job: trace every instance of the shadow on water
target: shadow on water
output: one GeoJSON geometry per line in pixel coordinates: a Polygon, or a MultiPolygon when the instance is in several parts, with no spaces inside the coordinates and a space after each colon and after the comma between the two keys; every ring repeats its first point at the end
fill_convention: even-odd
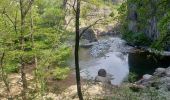
{"type": "Polygon", "coordinates": [[[170,56],[165,56],[157,55],[153,53],[145,52],[137,52],[133,53],[129,53],[128,56],[128,61],[129,67],[131,72],[136,73],[138,76],[139,79],[143,74],[152,74],[155,70],[155,69],[159,67],[163,67],[165,68],[169,66],[170,66],[170,56]]]}

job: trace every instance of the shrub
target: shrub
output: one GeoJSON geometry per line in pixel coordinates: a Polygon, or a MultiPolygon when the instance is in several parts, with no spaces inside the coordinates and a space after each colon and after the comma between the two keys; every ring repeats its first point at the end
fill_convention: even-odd
{"type": "Polygon", "coordinates": [[[137,74],[132,72],[130,72],[128,76],[128,81],[131,82],[135,82],[137,79],[137,74]]]}
{"type": "Polygon", "coordinates": [[[53,71],[53,75],[54,79],[61,80],[65,79],[67,77],[70,70],[68,67],[58,67],[53,71]]]}
{"type": "Polygon", "coordinates": [[[151,44],[151,40],[143,33],[139,33],[127,32],[129,33],[124,33],[123,36],[124,39],[128,42],[132,44],[136,45],[149,46],[151,44]]]}

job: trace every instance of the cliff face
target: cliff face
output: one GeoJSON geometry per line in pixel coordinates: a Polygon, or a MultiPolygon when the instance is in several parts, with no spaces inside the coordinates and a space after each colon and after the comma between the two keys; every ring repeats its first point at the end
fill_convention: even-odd
{"type": "Polygon", "coordinates": [[[150,39],[154,42],[155,41],[159,41],[159,43],[156,43],[157,45],[163,43],[163,47],[164,46],[168,45],[170,31],[169,26],[170,28],[170,0],[127,0],[125,4],[127,5],[124,8],[126,12],[124,14],[124,26],[126,27],[125,32],[131,32],[134,34],[142,33],[144,34],[150,39]]]}
{"type": "MultiPolygon", "coordinates": [[[[128,18],[127,16],[128,24],[128,30],[134,32],[134,33],[138,33],[141,32],[146,34],[150,39],[155,40],[158,38],[160,33],[158,29],[158,19],[159,21],[157,14],[157,1],[159,0],[151,0],[147,2],[145,1],[147,0],[142,1],[144,2],[139,1],[141,2],[129,2],[133,0],[127,0],[129,1],[127,6],[128,12],[128,18]]],[[[166,13],[165,11],[164,13],[166,13]]]]}

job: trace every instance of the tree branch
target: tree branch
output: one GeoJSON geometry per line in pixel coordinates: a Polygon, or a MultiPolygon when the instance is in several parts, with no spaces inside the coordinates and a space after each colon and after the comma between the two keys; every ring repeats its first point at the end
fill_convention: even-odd
{"type": "Polygon", "coordinates": [[[8,100],[11,100],[12,98],[12,96],[10,94],[9,82],[7,80],[7,75],[4,70],[3,66],[3,62],[5,57],[5,52],[4,50],[0,59],[0,67],[2,72],[0,73],[2,73],[1,76],[4,83],[7,89],[8,100]]]}
{"type": "Polygon", "coordinates": [[[34,1],[35,0],[29,0],[29,4],[28,5],[26,9],[25,7],[25,11],[23,13],[24,16],[22,17],[25,17],[30,9],[34,1]]]}
{"type": "Polygon", "coordinates": [[[92,24],[85,28],[80,34],[79,38],[83,37],[82,36],[88,29],[97,24],[97,22],[98,22],[103,19],[99,19],[92,24]]]}
{"type": "Polygon", "coordinates": [[[76,5],[74,3],[73,5],[69,3],[66,3],[73,8],[74,12],[76,12],[76,10],[74,6],[76,5]]]}
{"type": "Polygon", "coordinates": [[[72,17],[71,17],[68,22],[66,26],[65,27],[66,30],[68,26],[74,18],[72,17]]]}
{"type": "Polygon", "coordinates": [[[2,13],[2,15],[5,15],[9,20],[12,24],[16,33],[17,33],[17,23],[16,25],[17,21],[17,14],[16,12],[15,21],[13,21],[11,17],[6,13],[6,11],[5,7],[2,13]]]}

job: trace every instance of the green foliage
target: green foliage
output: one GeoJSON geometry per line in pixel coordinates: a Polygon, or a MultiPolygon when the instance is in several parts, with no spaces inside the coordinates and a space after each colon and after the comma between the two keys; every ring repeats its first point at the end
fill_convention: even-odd
{"type": "Polygon", "coordinates": [[[147,87],[143,89],[139,89],[141,90],[137,92],[135,92],[128,86],[122,86],[118,88],[115,88],[113,89],[112,98],[111,100],[167,100],[168,97],[165,97],[162,92],[152,87],[147,87]]]}
{"type": "MultiPolygon", "coordinates": [[[[169,34],[169,28],[168,30],[169,22],[170,18],[168,17],[169,15],[169,7],[170,1],[168,0],[159,0],[156,2],[155,2],[152,0],[128,0],[124,3],[123,3],[119,9],[119,20],[121,24],[122,28],[121,31],[123,34],[126,34],[125,36],[124,39],[127,35],[127,40],[131,40],[133,42],[141,42],[139,39],[139,41],[135,38],[130,38],[133,37],[131,33],[129,35],[125,33],[127,33],[129,31],[128,27],[129,17],[128,19],[129,13],[130,11],[131,13],[130,5],[134,5],[136,6],[137,18],[137,26],[136,24],[137,29],[137,33],[143,33],[148,34],[146,30],[148,30],[151,24],[150,21],[153,17],[155,17],[157,21],[157,27],[160,34],[160,36],[155,40],[154,40],[152,44],[148,43],[153,48],[155,48],[159,50],[163,50],[167,48],[169,45],[169,39],[170,41],[169,34]]],[[[133,36],[136,37],[140,37],[138,36],[133,36]]],[[[136,35],[140,35],[142,34],[138,34],[136,35]]],[[[141,37],[144,38],[144,36],[141,37]]],[[[144,43],[139,43],[142,44],[144,43]]]]}
{"type": "Polygon", "coordinates": [[[123,36],[124,39],[128,41],[126,42],[128,42],[135,45],[140,45],[147,46],[151,44],[151,40],[143,33],[139,33],[127,32],[129,33],[124,33],[123,36]]]}
{"type": "Polygon", "coordinates": [[[170,12],[168,11],[166,15],[166,16],[163,17],[158,24],[160,32],[160,37],[150,46],[153,48],[160,50],[166,49],[168,45],[169,47],[170,43],[170,27],[169,29],[170,23],[170,12]]]}
{"type": "Polygon", "coordinates": [[[8,73],[18,73],[19,71],[19,70],[18,66],[17,66],[13,64],[9,64],[11,65],[6,65],[4,70],[8,73]]]}
{"type": "MultiPolygon", "coordinates": [[[[62,8],[62,3],[64,3],[60,0],[36,0],[33,5],[32,8],[31,12],[28,12],[25,21],[24,34],[23,32],[24,38],[24,50],[20,50],[20,29],[21,23],[20,25],[21,20],[20,15],[19,3],[20,2],[16,1],[11,2],[11,0],[1,0],[0,3],[0,10],[1,14],[0,21],[0,35],[1,33],[0,42],[0,50],[3,49],[0,53],[4,51],[5,51],[4,68],[6,72],[11,73],[15,72],[19,72],[20,64],[20,57],[22,57],[23,61],[23,63],[29,66],[34,64],[34,58],[37,57],[38,64],[37,68],[36,75],[40,77],[38,78],[43,80],[44,77],[49,75],[43,75],[47,68],[49,67],[55,70],[55,66],[59,66],[62,68],[57,69],[57,71],[63,71],[62,67],[66,66],[66,61],[70,55],[71,51],[70,47],[66,46],[65,41],[66,43],[70,35],[69,32],[64,29],[64,22],[65,12],[62,8]],[[31,32],[30,28],[31,22],[31,15],[33,19],[33,33],[34,39],[32,42],[30,33],[31,32]],[[16,20],[16,31],[13,25],[16,20]],[[4,9],[5,7],[5,11],[4,13],[4,9]]],[[[26,3],[28,2],[23,2],[26,3]]]]}
{"type": "Polygon", "coordinates": [[[68,67],[56,67],[56,68],[53,72],[53,78],[57,80],[62,80],[66,78],[67,77],[70,70],[68,67]]]}
{"type": "Polygon", "coordinates": [[[133,82],[137,81],[137,77],[138,77],[136,73],[130,72],[128,76],[128,81],[132,83],[133,82]]]}

